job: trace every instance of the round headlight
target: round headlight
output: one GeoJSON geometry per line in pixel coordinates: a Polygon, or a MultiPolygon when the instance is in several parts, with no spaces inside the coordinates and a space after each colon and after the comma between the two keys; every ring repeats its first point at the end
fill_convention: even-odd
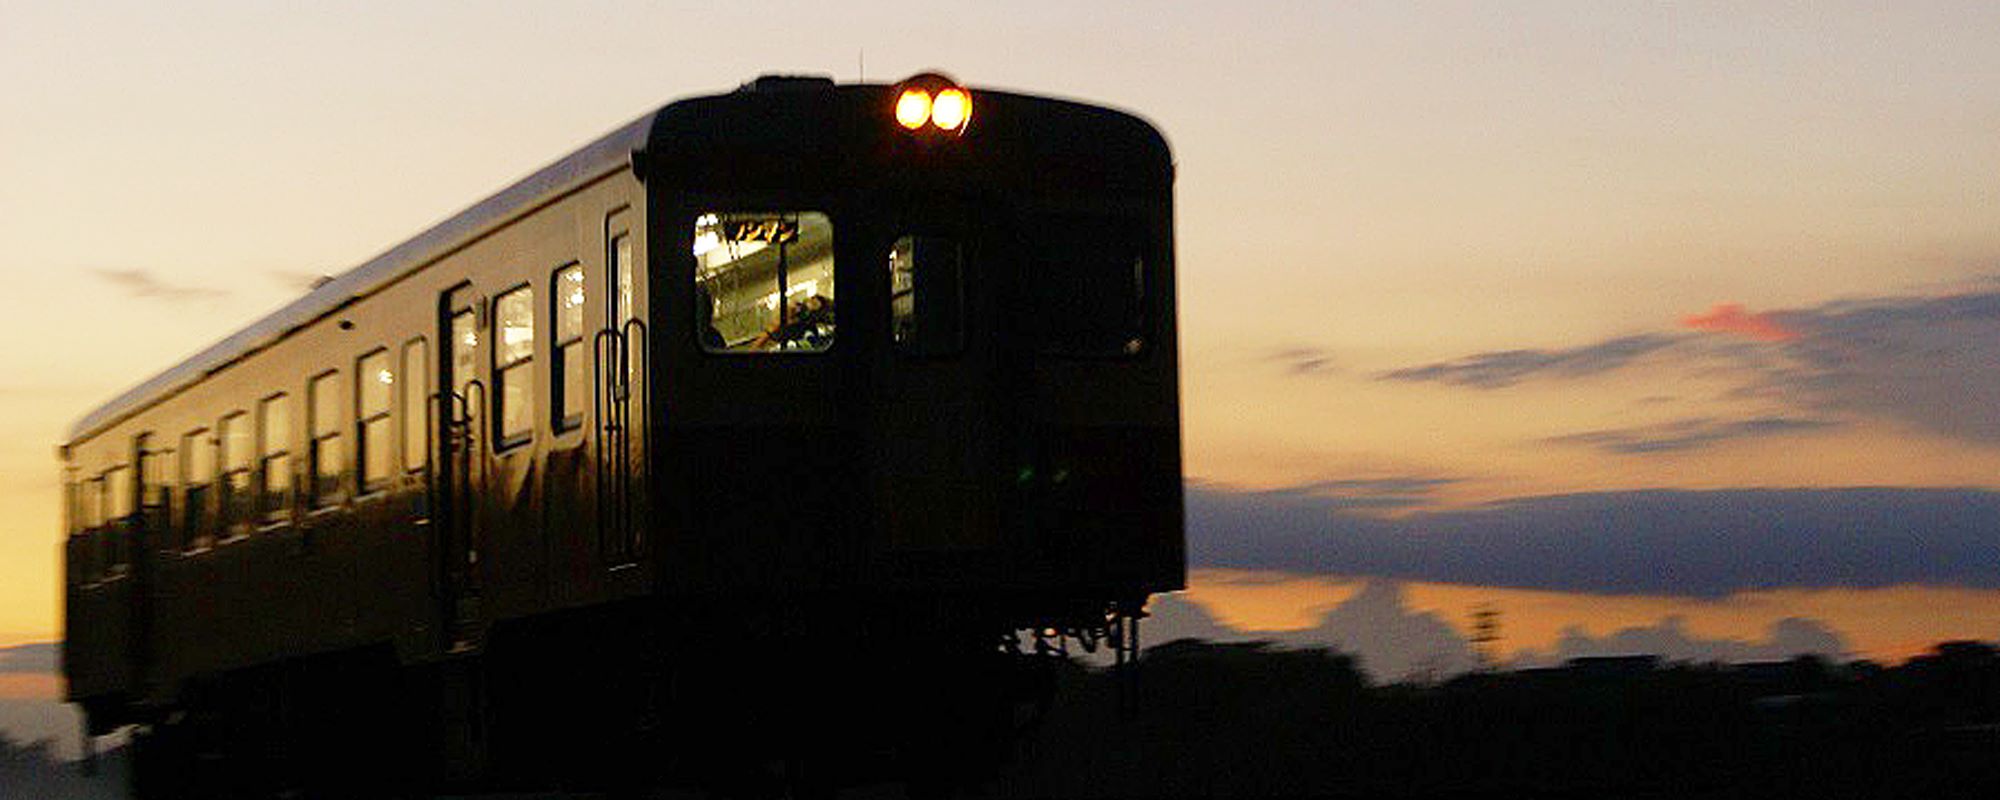
{"type": "Polygon", "coordinates": [[[915,130],[923,126],[932,115],[933,105],[931,98],[924,90],[912,88],[904,91],[896,104],[896,119],[906,129],[915,130]]]}
{"type": "Polygon", "coordinates": [[[967,124],[971,113],[971,101],[966,92],[957,88],[948,88],[939,92],[930,109],[930,121],[944,131],[959,131],[967,124]]]}

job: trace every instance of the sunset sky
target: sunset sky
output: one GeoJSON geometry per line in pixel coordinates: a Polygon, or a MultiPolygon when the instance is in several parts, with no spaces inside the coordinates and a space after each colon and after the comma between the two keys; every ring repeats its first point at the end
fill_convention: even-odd
{"type": "Polygon", "coordinates": [[[23,3],[0,0],[0,273],[14,289],[0,299],[0,575],[0,647],[59,633],[57,444],[68,423],[96,404],[297,295],[317,275],[342,271],[651,107],[779,71],[886,82],[934,68],[974,85],[1082,98],[1139,112],[1166,132],[1176,155],[1186,463],[1195,588],[1176,602],[1235,632],[1329,630],[1355,597],[1462,629],[1481,603],[1502,609],[1508,651],[1524,657],[1583,652],[1622,631],[1755,646],[1789,616],[1811,621],[1853,654],[1895,658],[1943,637],[2000,637],[2000,140],[2000,5],[1989,3],[961,3],[834,5],[611,3],[23,3]]]}

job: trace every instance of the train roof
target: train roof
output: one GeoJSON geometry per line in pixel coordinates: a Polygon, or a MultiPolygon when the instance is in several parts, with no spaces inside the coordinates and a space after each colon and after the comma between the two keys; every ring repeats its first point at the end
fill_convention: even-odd
{"type": "Polygon", "coordinates": [[[249,354],[384,287],[547,201],[630,165],[633,151],[644,149],[659,111],[652,112],[624,125],[344,273],[322,283],[304,295],[99,406],[73,423],[65,438],[72,443],[85,439],[249,354]]]}
{"type": "MultiPolygon", "coordinates": [[[[736,92],[677,100],[627,123],[363,263],[313,288],[306,294],[88,412],[71,425],[64,441],[78,443],[298,330],[385,287],[483,235],[571,191],[633,165],[634,153],[648,150],[656,138],[707,102],[727,97],[822,89],[883,90],[890,87],[878,84],[839,84],[821,77],[764,76],[742,85],[736,92]]],[[[1137,117],[1100,106],[981,89],[982,95],[1088,110],[1092,115],[1135,126],[1164,159],[1167,147],[1157,130],[1137,117]]]]}

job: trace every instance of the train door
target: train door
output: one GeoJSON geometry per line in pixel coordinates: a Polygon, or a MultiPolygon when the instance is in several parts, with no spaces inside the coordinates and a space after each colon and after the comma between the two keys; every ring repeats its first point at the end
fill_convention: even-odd
{"type": "Polygon", "coordinates": [[[598,495],[599,549],[606,567],[616,568],[634,563],[643,555],[645,523],[639,504],[643,502],[647,459],[647,386],[650,346],[643,308],[645,270],[636,267],[634,242],[629,223],[631,213],[620,211],[607,218],[607,297],[604,324],[594,338],[594,408],[598,442],[595,481],[598,495]]]}
{"type": "Polygon", "coordinates": [[[442,497],[441,512],[443,524],[438,526],[440,562],[439,571],[448,643],[455,648],[471,643],[482,621],[479,603],[482,586],[480,562],[481,531],[480,498],[485,479],[485,384],[478,378],[485,342],[481,327],[485,300],[469,286],[460,286],[444,294],[440,305],[439,340],[448,343],[440,365],[441,372],[437,437],[441,467],[437,472],[442,497]]]}
{"type": "Polygon", "coordinates": [[[888,339],[875,362],[877,440],[884,456],[878,502],[895,512],[885,515],[889,547],[903,551],[953,551],[991,547],[999,531],[992,529],[996,498],[983,487],[1003,457],[997,450],[1005,439],[990,431],[999,398],[993,336],[974,335],[974,320],[992,318],[975,313],[974,304],[992,288],[968,291],[970,283],[994,277],[973,274],[974,257],[991,246],[955,220],[973,218],[964,210],[946,211],[932,206],[927,214],[909,215],[883,232],[886,251],[871,262],[885,265],[889,297],[888,339]]]}

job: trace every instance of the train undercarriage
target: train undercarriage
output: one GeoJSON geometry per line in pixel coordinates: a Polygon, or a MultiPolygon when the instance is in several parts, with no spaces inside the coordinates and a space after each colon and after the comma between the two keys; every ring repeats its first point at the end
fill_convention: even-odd
{"type": "Polygon", "coordinates": [[[183,682],[174,705],[151,709],[132,737],[135,798],[411,797],[492,792],[582,792],[648,798],[665,789],[713,797],[835,797],[846,787],[902,781],[912,796],[946,796],[989,779],[1048,708],[1059,661],[1088,654],[1136,679],[1139,603],[1112,603],[1050,619],[1042,628],[966,624],[961,605],[900,602],[856,607],[790,605],[668,614],[653,602],[572,612],[495,627],[482,648],[437,661],[403,665],[389,646],[300,658],[183,682]]]}

